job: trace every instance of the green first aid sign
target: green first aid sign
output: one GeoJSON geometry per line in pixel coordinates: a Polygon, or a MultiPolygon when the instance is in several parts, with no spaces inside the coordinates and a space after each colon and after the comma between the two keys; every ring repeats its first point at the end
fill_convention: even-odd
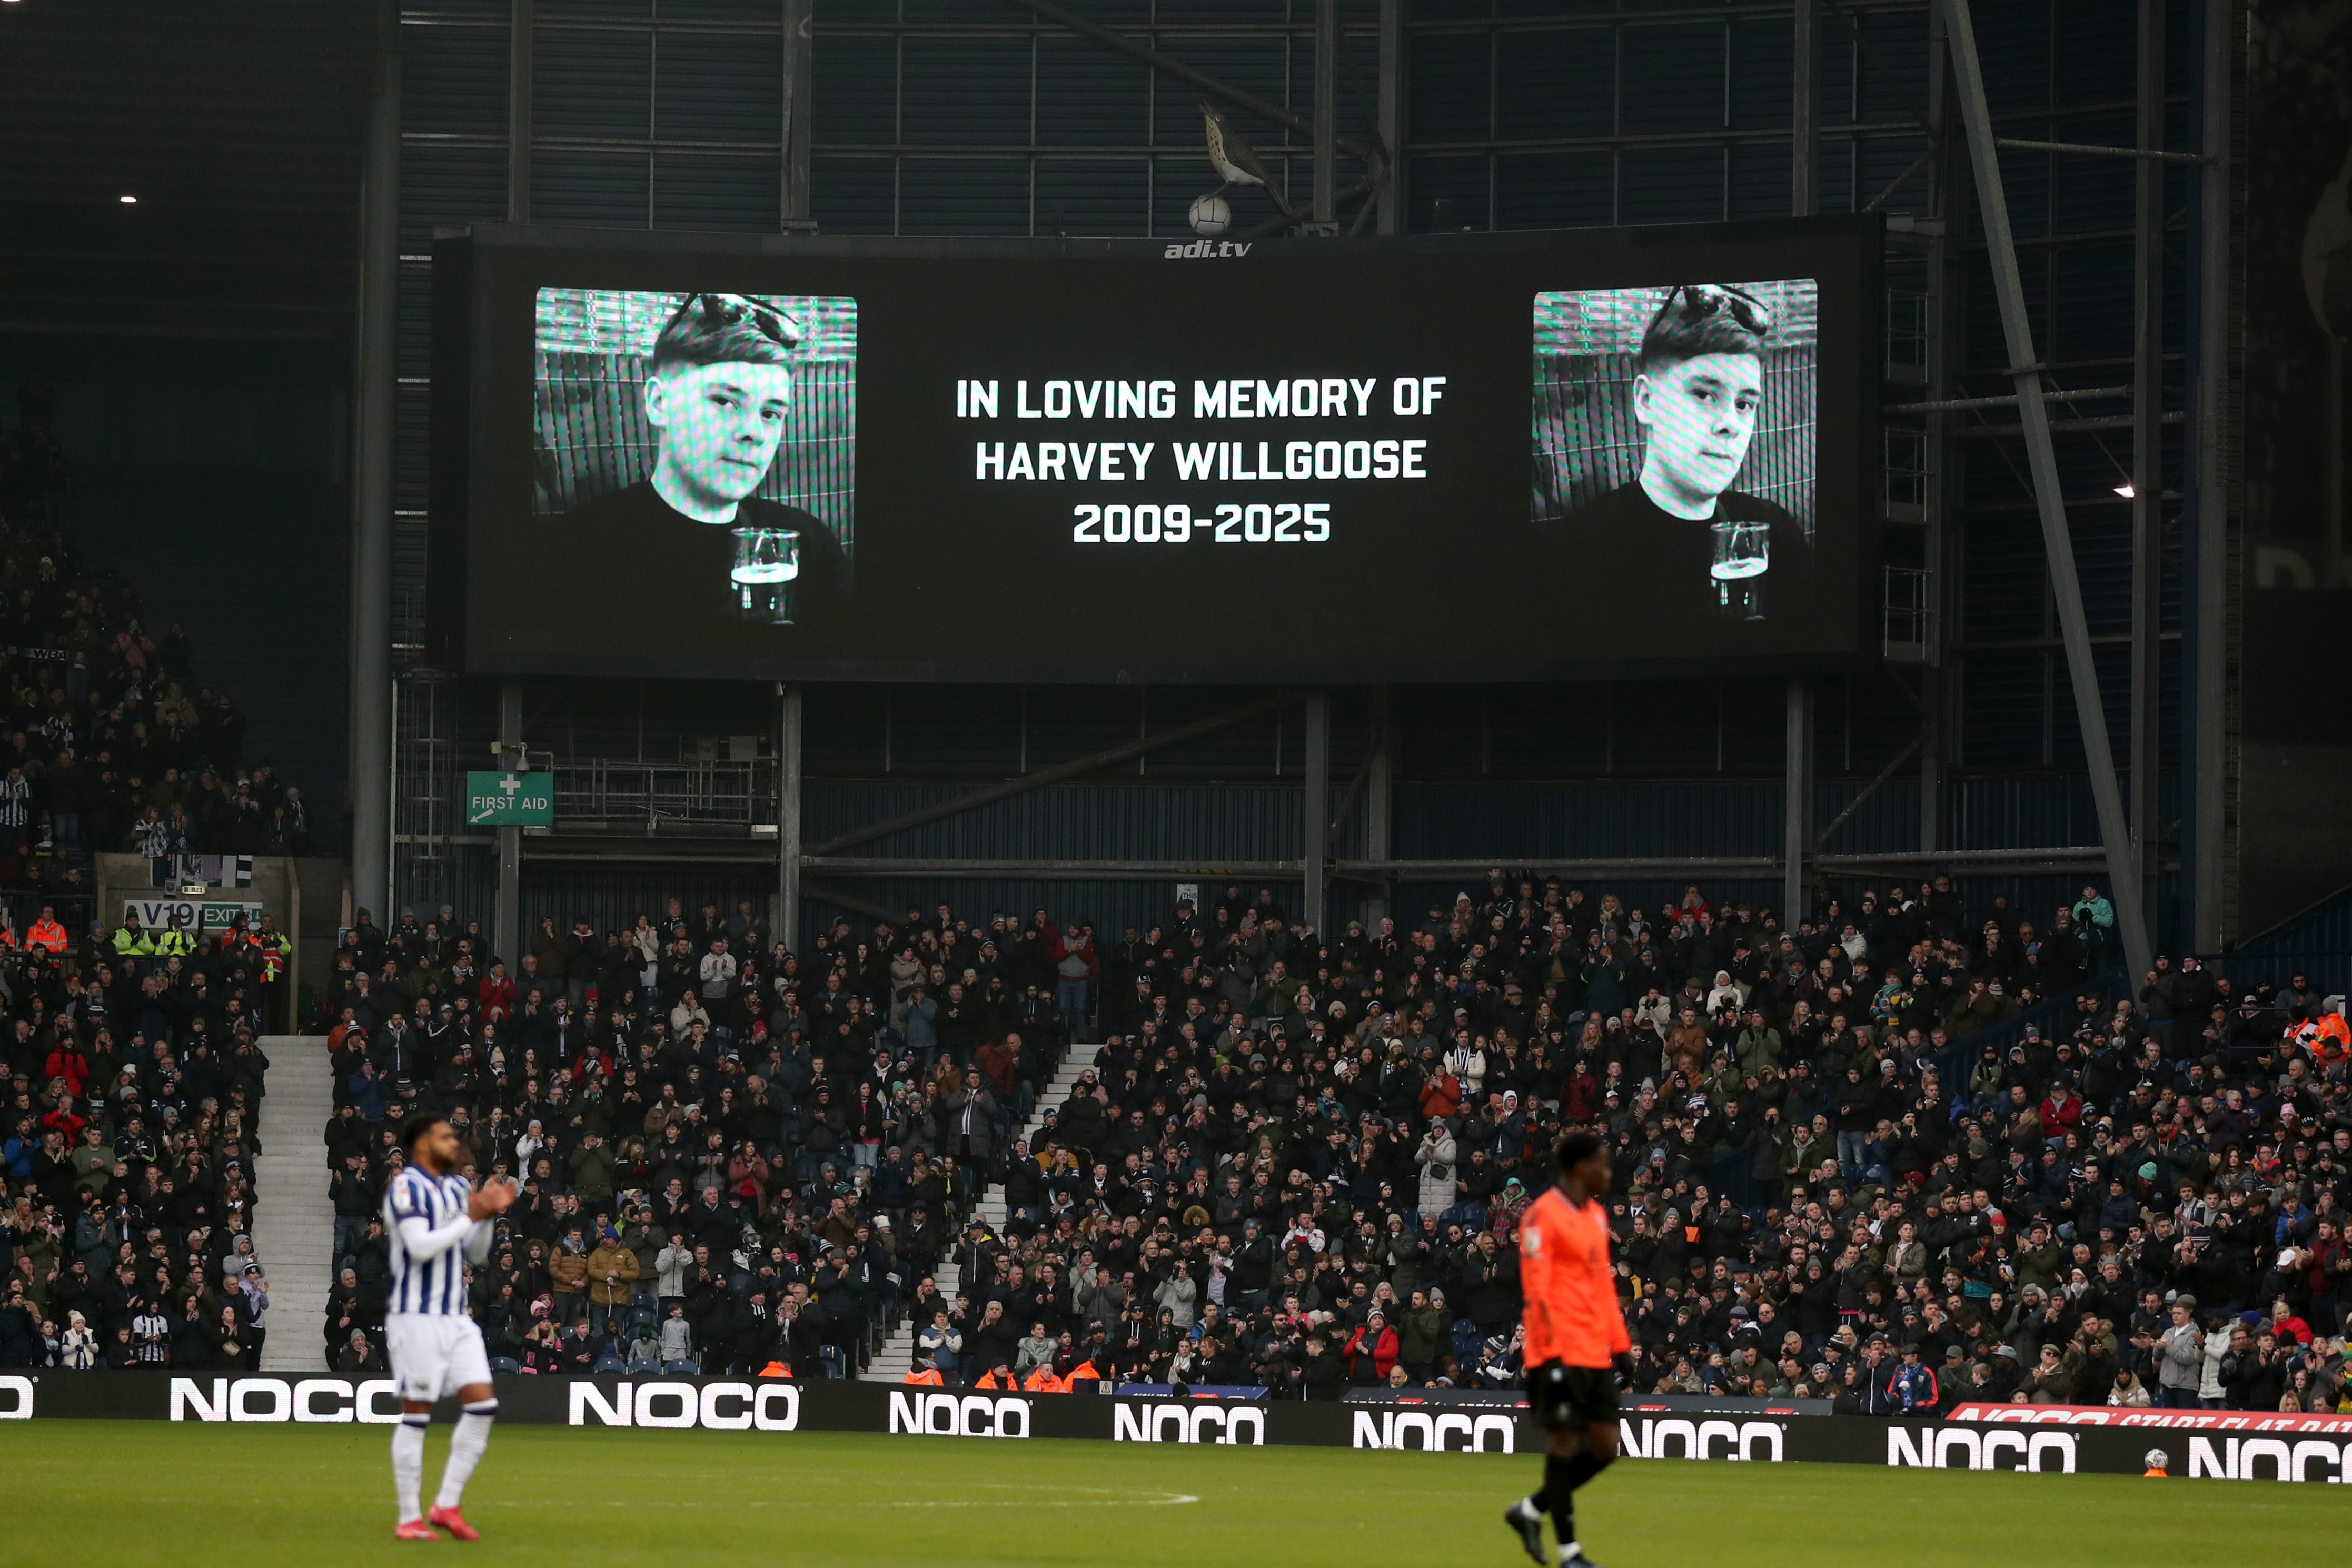
{"type": "Polygon", "coordinates": [[[469,772],[467,775],[467,797],[466,822],[470,826],[516,826],[553,825],[551,773],[469,772]]]}

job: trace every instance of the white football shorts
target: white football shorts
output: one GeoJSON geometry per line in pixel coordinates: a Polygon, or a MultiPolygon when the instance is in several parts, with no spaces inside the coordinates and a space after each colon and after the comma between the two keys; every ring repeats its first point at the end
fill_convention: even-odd
{"type": "Polygon", "coordinates": [[[468,1317],[439,1313],[392,1312],[386,1316],[386,1346],[393,1377],[400,1398],[405,1401],[435,1401],[456,1394],[464,1386],[492,1382],[484,1342],[478,1325],[468,1317]]]}

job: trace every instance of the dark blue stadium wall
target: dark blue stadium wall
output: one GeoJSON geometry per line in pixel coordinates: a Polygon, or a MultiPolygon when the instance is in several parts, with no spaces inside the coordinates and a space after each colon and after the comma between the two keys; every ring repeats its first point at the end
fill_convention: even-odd
{"type": "MultiPolygon", "coordinates": [[[[1406,211],[1413,229],[1601,226],[1783,215],[1789,206],[1790,9],[1782,5],[1422,0],[1408,5],[1406,211]]],[[[1182,233],[1186,203],[1212,183],[1200,145],[1199,96],[1006,6],[976,0],[815,0],[813,216],[824,234],[1163,235],[1182,233]]],[[[1782,712],[1778,687],[1734,680],[1397,692],[1404,729],[1395,850],[1399,855],[1764,855],[1777,851],[1782,712]]],[[[544,224],[773,232],[782,214],[781,0],[536,0],[530,216],[544,224]]],[[[2011,442],[1963,442],[1948,847],[1979,847],[2095,843],[2036,522],[2011,442]]],[[[815,823],[848,823],[973,779],[1073,756],[1160,725],[1227,700],[1217,693],[864,689],[817,692],[806,738],[815,823]]],[[[405,16],[399,562],[404,590],[424,584],[427,243],[436,228],[507,216],[509,0],[422,0],[405,16]]],[[[1147,763],[1135,782],[1066,789],[861,853],[1296,857],[1296,737],[1282,773],[1271,721],[1147,763]]],[[[2013,155],[2003,162],[2045,358],[2099,363],[2130,355],[2131,184],[2122,162],[2013,155]]],[[[2132,132],[2135,0],[1985,0],[1975,7],[1992,104],[2009,135],[2127,142],[2132,132]]],[[[1822,11],[1822,209],[1854,210],[1894,184],[1926,145],[1912,113],[1927,99],[1927,7],[1916,0],[1844,0],[1822,11]]],[[[1076,8],[1270,99],[1305,107],[1312,97],[1312,0],[1088,0],[1076,8]]],[[[680,739],[767,731],[764,694],[667,686],[641,698],[572,686],[530,693],[530,744],[562,755],[675,756],[680,739]]],[[[2121,436],[2061,448],[2111,735],[2126,742],[2130,509],[2111,494],[2121,436]]],[[[1831,815],[1916,733],[1912,700],[1875,674],[1821,692],[1819,809],[1831,815]]],[[[855,889],[885,904],[952,891],[962,906],[1076,901],[1123,921],[1164,910],[1168,888],[933,885],[855,889]]],[[[1895,784],[1841,831],[1832,849],[1907,849],[1919,844],[1916,784],[1895,784]]],[[[541,866],[529,874],[532,908],[630,900],[615,873],[541,866]]],[[[1342,120],[1370,117],[1375,5],[1350,0],[1342,120]]],[[[476,847],[401,892],[487,909],[489,868],[476,847]]],[[[2171,142],[2188,145],[2196,16],[2170,6],[2171,142]]],[[[2001,363],[1989,286],[1974,264],[1963,363],[2001,363]]],[[[1280,127],[1240,117],[1258,148],[1302,190],[1309,160],[1280,127]]],[[[2168,375],[2177,377],[2187,268],[2168,265],[2168,375]]],[[[2167,652],[2160,754],[2179,754],[2178,661],[2167,652]]],[[[488,695],[473,692],[456,752],[475,756],[489,739],[488,695]]],[[[1350,777],[1361,730],[1337,737],[1336,784],[1350,777]]],[[[762,897],[773,880],[758,868],[725,874],[762,897]]],[[[1885,200],[1896,215],[1920,208],[1916,181],[1885,200]]],[[[2164,631],[2178,633],[2177,577],[2168,574],[2164,631]]],[[[2168,893],[2157,912],[2161,942],[2176,928],[2168,893]]],[[[2010,887],[2045,905],[2061,887],[2010,887]]]]}
{"type": "Polygon", "coordinates": [[[298,337],[65,337],[37,332],[0,333],[0,387],[38,373],[59,395],[54,430],[73,468],[71,489],[56,502],[88,565],[141,591],[152,635],[180,622],[194,645],[197,683],[226,690],[247,716],[247,764],[268,762],[310,802],[318,848],[338,853],[346,846],[347,667],[339,656],[348,644],[348,352],[341,335],[323,332],[298,337]]]}

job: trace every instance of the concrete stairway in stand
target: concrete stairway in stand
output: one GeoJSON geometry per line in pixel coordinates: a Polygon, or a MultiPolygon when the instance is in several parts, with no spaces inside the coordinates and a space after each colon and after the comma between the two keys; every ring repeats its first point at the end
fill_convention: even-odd
{"type": "Polygon", "coordinates": [[[261,1153],[257,1161],[255,1241],[269,1287],[268,1330],[260,1363],[264,1371],[314,1372],[325,1365],[321,1333],[332,1278],[333,1220],[322,1134],[332,1111],[331,1068],[324,1037],[269,1036],[260,1043],[269,1060],[260,1119],[261,1153]]]}
{"type": "MultiPolygon", "coordinates": [[[[1034,1138],[1043,1126],[1045,1110],[1065,1105],[1081,1073],[1092,1067],[1099,1044],[1075,1044],[1067,1049],[1041,1089],[1036,1106],[1028,1121],[1014,1131],[1013,1139],[1034,1138]]],[[[902,1382],[911,1366],[915,1336],[919,1326],[911,1321],[894,1326],[862,1376],[865,1380],[895,1384],[902,1382]]],[[[1001,1235],[1007,1217],[1005,1189],[1001,1183],[989,1185],[974,1205],[975,1213],[996,1234],[1001,1235]]],[[[930,1274],[941,1296],[951,1303],[961,1287],[961,1268],[951,1261],[942,1261],[930,1274]]],[[[902,1288],[901,1305],[911,1300],[917,1280],[909,1279],[902,1288]]]]}

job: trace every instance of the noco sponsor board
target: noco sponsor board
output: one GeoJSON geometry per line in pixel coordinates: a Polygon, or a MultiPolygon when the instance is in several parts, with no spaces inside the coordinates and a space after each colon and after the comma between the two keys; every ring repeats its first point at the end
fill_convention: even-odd
{"type": "MultiPolygon", "coordinates": [[[[1489,1406],[1036,1394],[834,1382],[682,1378],[633,1380],[509,1377],[499,1379],[501,1421],[583,1427],[763,1433],[866,1432],[914,1437],[1055,1438],[1184,1445],[1331,1447],[1371,1450],[1525,1455],[1543,1450],[1542,1434],[1519,1413],[1489,1406]]],[[[1618,1427],[1626,1458],[1706,1462],[1831,1462],[1892,1468],[2139,1475],[2150,1447],[2161,1448],[2175,1478],[2317,1484],[2352,1482],[2352,1416],[1964,1404],[1942,1420],[1914,1421],[1755,1411],[1626,1412],[1618,1427]]],[[[398,1419],[398,1401],[391,1380],[331,1376],[192,1376],[129,1372],[0,1373],[0,1421],[52,1418],[147,1419],[205,1426],[264,1423],[385,1425],[398,1419]]]]}

